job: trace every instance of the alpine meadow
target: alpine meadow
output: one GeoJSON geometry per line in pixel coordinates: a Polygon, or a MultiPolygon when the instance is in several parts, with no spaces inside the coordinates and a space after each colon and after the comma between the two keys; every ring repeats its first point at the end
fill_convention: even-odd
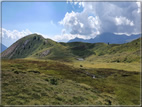
{"type": "Polygon", "coordinates": [[[20,105],[25,105],[29,106],[42,105],[52,106],[57,105],[73,106],[77,105],[81,106],[111,106],[137,106],[141,105],[141,41],[142,39],[140,29],[140,24],[141,4],[137,2],[72,2],[66,1],[68,2],[2,2],[2,37],[2,41],[1,45],[4,46],[1,52],[1,106],[9,105],[13,106],[20,105]],[[22,29],[26,29],[28,30],[19,31],[22,29]]]}

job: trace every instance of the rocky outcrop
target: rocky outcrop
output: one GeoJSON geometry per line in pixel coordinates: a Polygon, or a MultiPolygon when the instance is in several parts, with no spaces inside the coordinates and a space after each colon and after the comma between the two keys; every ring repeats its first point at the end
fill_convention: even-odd
{"type": "Polygon", "coordinates": [[[43,57],[49,54],[50,53],[50,49],[43,51],[40,55],[40,57],[43,57]]]}
{"type": "Polygon", "coordinates": [[[23,47],[22,45],[23,49],[30,40],[26,40],[23,45],[23,47]]]}

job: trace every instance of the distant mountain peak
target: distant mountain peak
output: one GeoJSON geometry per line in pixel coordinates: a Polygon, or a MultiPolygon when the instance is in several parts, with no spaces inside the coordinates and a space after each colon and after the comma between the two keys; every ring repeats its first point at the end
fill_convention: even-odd
{"type": "Polygon", "coordinates": [[[134,34],[130,36],[124,35],[126,34],[121,35],[115,34],[108,32],[104,32],[106,33],[103,33],[99,35],[98,35],[94,38],[88,39],[86,40],[81,38],[77,38],[77,37],[68,41],[69,42],[81,42],[94,43],[103,42],[104,43],[108,43],[108,42],[112,44],[121,44],[129,42],[136,39],[140,37],[140,34],[135,34],[137,35],[134,34]]]}
{"type": "Polygon", "coordinates": [[[2,52],[7,49],[7,47],[1,43],[1,52],[2,52]]]}

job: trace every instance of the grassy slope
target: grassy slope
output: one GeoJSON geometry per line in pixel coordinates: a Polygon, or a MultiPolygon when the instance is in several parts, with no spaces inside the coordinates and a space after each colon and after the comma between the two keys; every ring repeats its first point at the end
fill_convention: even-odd
{"type": "MultiPolygon", "coordinates": [[[[10,57],[11,59],[16,58],[23,58],[27,57],[31,55],[40,48],[42,47],[44,40],[45,39],[41,36],[36,34],[34,34],[24,37],[16,42],[17,44],[16,48],[6,56],[5,55],[6,58],[10,56],[12,57],[10,57]]],[[[13,46],[12,44],[12,46],[7,49],[10,50],[13,46]]]]}
{"type": "MultiPolygon", "coordinates": [[[[69,47],[64,46],[59,43],[56,42],[52,40],[43,38],[41,35],[34,34],[27,36],[21,39],[16,42],[17,44],[16,48],[6,56],[2,58],[8,59],[6,58],[10,59],[21,58],[29,58],[46,59],[52,59],[56,60],[56,59],[64,61],[69,61],[76,55],[73,55],[69,49],[67,48],[69,47]],[[51,51],[45,56],[40,55],[45,51],[47,50],[51,51]],[[10,56],[12,57],[9,57],[10,56]]],[[[14,46],[12,45],[8,50],[12,50],[10,49],[14,46]]],[[[4,52],[1,54],[5,54],[4,52]]]]}
{"type": "MultiPolygon", "coordinates": [[[[89,55],[91,56],[86,57],[84,61],[79,61],[75,60],[74,59],[73,64],[75,67],[79,67],[81,65],[85,68],[109,68],[121,70],[131,71],[135,71],[140,72],[140,38],[129,43],[119,45],[117,44],[112,44],[108,45],[108,44],[99,43],[93,44],[88,44],[88,48],[89,46],[90,45],[91,48],[89,50],[93,51],[95,54],[89,55]]],[[[74,43],[71,43],[72,47],[74,46],[75,47],[74,43]]]]}
{"type": "Polygon", "coordinates": [[[57,61],[44,61],[30,60],[21,59],[17,60],[2,60],[2,105],[9,104],[13,105],[18,104],[29,104],[27,105],[34,104],[49,104],[53,105],[64,104],[71,105],[69,104],[101,105],[105,105],[109,104],[114,105],[138,105],[140,102],[139,98],[140,96],[140,72],[130,72],[121,70],[109,69],[87,69],[85,70],[96,75],[96,79],[95,79],[80,72],[85,69],[77,68],[73,67],[57,61]],[[50,82],[54,79],[58,80],[56,85],[50,82]],[[36,71],[41,73],[34,73],[28,71],[36,71]]]}
{"type": "Polygon", "coordinates": [[[138,39],[133,41],[129,43],[123,44],[110,44],[110,45],[102,43],[97,43],[93,44],[77,42],[73,43],[68,43],[68,44],[71,48],[71,49],[74,54],[87,59],[87,60],[94,61],[101,60],[103,62],[129,62],[127,63],[134,62],[140,62],[140,38],[138,39]]]}
{"type": "MultiPolygon", "coordinates": [[[[16,42],[18,44],[14,50],[13,52],[9,53],[10,54],[6,56],[6,58],[10,57],[11,58],[28,58],[26,57],[32,58],[45,59],[49,59],[65,61],[75,61],[77,57],[81,57],[86,59],[86,60],[94,62],[94,61],[111,62],[117,62],[121,63],[126,62],[126,63],[135,62],[140,62],[140,39],[135,40],[129,43],[123,44],[110,44],[110,45],[103,43],[93,43],[95,44],[78,42],[70,43],[58,43],[53,41],[49,39],[45,39],[41,36],[36,34],[32,34],[23,38],[16,42]],[[46,56],[42,56],[41,54],[47,50],[51,51],[46,56]]],[[[4,54],[5,54],[5,52],[1,53],[4,54]]],[[[10,50],[10,48],[7,49],[10,50]]]]}
{"type": "MultiPolygon", "coordinates": [[[[95,93],[89,88],[88,87],[90,86],[84,85],[84,86],[73,81],[58,79],[57,77],[45,75],[46,74],[37,74],[26,72],[26,74],[21,73],[17,74],[16,74],[13,72],[8,71],[4,71],[3,75],[3,79],[4,81],[2,87],[3,85],[2,96],[2,104],[5,105],[49,105],[60,105],[83,104],[100,104],[100,102],[98,98],[103,101],[103,99],[96,93],[95,93]],[[57,79],[58,83],[57,85],[50,84],[52,79],[57,79]],[[8,77],[9,77],[9,79],[5,79],[8,77]],[[23,86],[24,84],[24,88],[23,86]]],[[[107,102],[104,101],[106,104],[107,102]]]]}
{"type": "Polygon", "coordinates": [[[107,104],[118,105],[136,105],[140,103],[139,99],[140,91],[140,72],[140,38],[134,41],[129,43],[120,45],[114,44],[94,43],[96,44],[82,43],[58,43],[53,41],[49,39],[45,39],[38,35],[32,35],[20,40],[20,44],[17,50],[21,52],[13,54],[13,58],[25,58],[27,59],[11,60],[2,60],[2,94],[3,92],[2,99],[3,97],[2,104],[57,104],[89,104],[102,105],[107,104]],[[96,75],[98,79],[92,79],[92,78],[81,73],[79,73],[85,70],[96,75]],[[45,50],[50,50],[50,53],[46,56],[40,57],[42,52],[47,51],[45,50]],[[51,84],[51,80],[54,78],[58,80],[58,84],[56,85],[51,84]],[[28,39],[30,39],[25,48],[25,49],[21,48],[23,44],[28,39]],[[83,61],[77,61],[76,58],[78,57],[82,57],[86,59],[83,61]],[[40,72],[39,74],[28,72],[33,70],[40,72]],[[25,85],[25,89],[22,89],[23,85],[25,85]],[[17,81],[20,81],[20,84],[17,84],[17,81]],[[82,69],[79,65],[83,65],[82,69]],[[27,93],[31,91],[31,94],[27,93]],[[25,90],[24,94],[22,91],[25,90]],[[37,38],[40,37],[40,39],[37,38]]]}

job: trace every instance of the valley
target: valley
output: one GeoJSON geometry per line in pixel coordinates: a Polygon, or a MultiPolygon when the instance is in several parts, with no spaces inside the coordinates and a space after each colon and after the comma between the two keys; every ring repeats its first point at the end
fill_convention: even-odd
{"type": "Polygon", "coordinates": [[[25,37],[19,40],[7,49],[1,54],[2,58],[1,62],[2,76],[2,105],[140,105],[140,77],[141,79],[140,63],[141,59],[140,38],[128,43],[122,44],[91,43],[75,42],[70,43],[56,42],[50,39],[44,39],[41,35],[33,34],[25,37]],[[86,74],[90,74],[95,76],[95,79],[91,76],[86,74]]]}

